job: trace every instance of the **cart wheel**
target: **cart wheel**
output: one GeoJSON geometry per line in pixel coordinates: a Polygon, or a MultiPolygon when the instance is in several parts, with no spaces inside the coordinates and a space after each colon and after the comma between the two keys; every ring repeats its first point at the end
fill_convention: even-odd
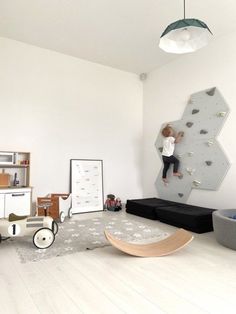
{"type": "Polygon", "coordinates": [[[62,211],[60,214],[60,215],[59,219],[61,223],[63,223],[65,219],[65,213],[62,211]]]}
{"type": "Polygon", "coordinates": [[[73,214],[72,209],[71,207],[68,212],[68,217],[71,218],[73,214]]]}
{"type": "Polygon", "coordinates": [[[38,230],[37,230],[34,235],[33,238],[33,242],[36,247],[40,249],[45,249],[51,246],[53,243],[55,239],[55,236],[52,230],[48,228],[42,228],[38,230]]]}
{"type": "Polygon", "coordinates": [[[52,226],[52,230],[55,236],[58,232],[58,225],[56,221],[54,220],[53,219],[52,226]]]}

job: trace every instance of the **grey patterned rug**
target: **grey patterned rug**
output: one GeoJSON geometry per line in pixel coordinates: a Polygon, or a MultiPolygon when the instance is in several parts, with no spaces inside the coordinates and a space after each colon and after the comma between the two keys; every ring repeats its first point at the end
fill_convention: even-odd
{"type": "Polygon", "coordinates": [[[59,230],[54,243],[49,249],[37,249],[33,244],[31,238],[16,238],[10,241],[15,246],[21,262],[38,261],[40,260],[87,250],[90,250],[101,247],[108,246],[109,244],[104,235],[104,229],[108,230],[118,238],[127,240],[129,242],[136,242],[140,243],[158,241],[169,235],[153,225],[152,226],[148,225],[148,220],[144,222],[140,222],[134,218],[127,218],[121,215],[112,213],[104,213],[102,218],[94,218],[86,220],[81,220],[77,217],[73,217],[69,220],[66,220],[63,224],[59,224],[59,230]]]}

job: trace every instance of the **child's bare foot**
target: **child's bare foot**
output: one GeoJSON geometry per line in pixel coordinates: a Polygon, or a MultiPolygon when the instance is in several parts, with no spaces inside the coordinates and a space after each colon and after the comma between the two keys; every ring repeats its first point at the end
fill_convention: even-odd
{"type": "Polygon", "coordinates": [[[182,174],[178,172],[176,172],[172,174],[174,175],[172,176],[182,177],[182,174]]]}
{"type": "Polygon", "coordinates": [[[163,181],[165,185],[168,184],[168,180],[166,178],[162,178],[163,181]]]}

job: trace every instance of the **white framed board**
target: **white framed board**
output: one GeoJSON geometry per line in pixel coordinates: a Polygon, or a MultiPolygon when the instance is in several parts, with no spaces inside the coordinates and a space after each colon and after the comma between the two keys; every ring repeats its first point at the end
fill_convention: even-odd
{"type": "Polygon", "coordinates": [[[103,187],[103,160],[83,159],[70,159],[70,191],[72,195],[72,213],[81,213],[99,211],[103,211],[104,204],[103,187]]]}

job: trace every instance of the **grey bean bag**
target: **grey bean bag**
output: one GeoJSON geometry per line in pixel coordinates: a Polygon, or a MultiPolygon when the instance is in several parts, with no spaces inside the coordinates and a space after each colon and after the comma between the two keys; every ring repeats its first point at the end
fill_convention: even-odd
{"type": "Polygon", "coordinates": [[[234,250],[236,250],[236,219],[231,218],[236,216],[236,209],[222,209],[224,210],[219,210],[215,211],[212,213],[213,221],[213,227],[215,236],[217,241],[224,246],[225,246],[234,250]]]}

